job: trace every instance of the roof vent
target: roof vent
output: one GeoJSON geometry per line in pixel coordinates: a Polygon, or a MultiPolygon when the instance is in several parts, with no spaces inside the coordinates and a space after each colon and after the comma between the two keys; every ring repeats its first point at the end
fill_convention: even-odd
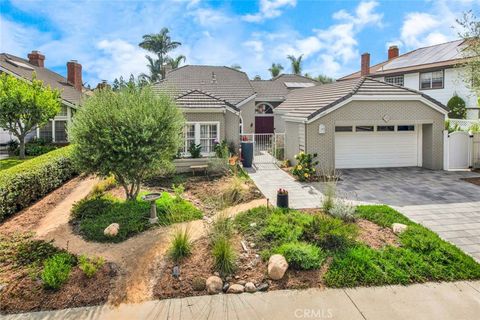
{"type": "Polygon", "coordinates": [[[212,76],[211,83],[213,84],[217,84],[217,81],[215,72],[212,72],[212,76]]]}

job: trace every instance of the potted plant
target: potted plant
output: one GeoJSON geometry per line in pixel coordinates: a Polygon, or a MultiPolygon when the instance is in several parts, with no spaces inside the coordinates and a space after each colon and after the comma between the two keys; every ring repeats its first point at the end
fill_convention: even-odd
{"type": "Polygon", "coordinates": [[[288,192],[286,189],[283,189],[281,188],[277,190],[277,207],[282,208],[287,208],[289,207],[288,192]]]}
{"type": "Polygon", "coordinates": [[[241,156],[243,167],[248,168],[252,166],[253,159],[254,149],[253,141],[249,141],[249,139],[245,136],[242,137],[241,146],[241,156]]]}

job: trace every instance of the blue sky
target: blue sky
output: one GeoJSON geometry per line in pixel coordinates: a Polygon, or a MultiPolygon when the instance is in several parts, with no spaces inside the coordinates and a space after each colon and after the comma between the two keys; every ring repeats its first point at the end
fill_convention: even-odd
{"type": "Polygon", "coordinates": [[[301,0],[217,1],[189,0],[139,1],[118,0],[114,1],[54,1],[0,0],[0,52],[6,52],[24,57],[32,50],[39,50],[46,55],[46,66],[62,74],[66,73],[66,62],[74,58],[83,64],[84,81],[93,86],[103,79],[110,81],[119,76],[137,75],[146,71],[145,51],[137,47],[143,34],[157,32],[163,27],[169,27],[173,38],[183,43],[172,55],[186,54],[188,64],[239,65],[251,77],[259,75],[266,80],[269,76],[268,69],[272,62],[281,63],[287,72],[291,71],[286,56],[304,54],[304,71],[314,75],[323,74],[336,78],[359,69],[360,53],[371,52],[372,63],[384,61],[389,44],[398,44],[401,53],[420,47],[456,39],[458,31],[455,20],[465,11],[471,9],[479,15],[480,11],[480,0],[448,1],[444,0],[418,1],[414,0],[392,1],[367,0],[361,1],[305,1],[301,0]]]}

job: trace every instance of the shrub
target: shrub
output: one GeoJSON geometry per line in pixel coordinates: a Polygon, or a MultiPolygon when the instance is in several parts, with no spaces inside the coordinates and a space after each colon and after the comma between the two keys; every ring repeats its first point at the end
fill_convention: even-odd
{"type": "Polygon", "coordinates": [[[229,155],[229,146],[226,140],[224,140],[220,143],[216,143],[214,146],[214,150],[217,158],[226,159],[228,159],[229,155]]]}
{"type": "Polygon", "coordinates": [[[187,229],[181,230],[176,230],[172,239],[171,244],[169,251],[169,254],[172,259],[177,262],[186,257],[190,255],[192,251],[192,244],[189,233],[187,229]]]}
{"type": "Polygon", "coordinates": [[[211,242],[213,243],[218,239],[223,238],[227,239],[231,239],[233,235],[234,230],[233,228],[233,224],[229,217],[225,215],[227,214],[222,213],[218,215],[218,216],[213,222],[210,228],[210,234],[211,242]]]}
{"type": "Polygon", "coordinates": [[[78,260],[79,268],[83,271],[85,275],[89,278],[93,277],[98,271],[98,270],[102,268],[105,262],[105,260],[101,257],[93,258],[89,258],[83,255],[81,256],[80,256],[78,260]]]}
{"type": "Polygon", "coordinates": [[[10,168],[2,171],[0,177],[0,221],[26,207],[32,203],[60,186],[66,181],[75,176],[78,172],[72,161],[72,147],[65,147],[27,161],[10,168]]]}
{"type": "Polygon", "coordinates": [[[188,150],[192,158],[200,158],[201,156],[201,151],[202,147],[201,144],[196,145],[196,144],[192,142],[189,147],[188,150]]]}
{"type": "Polygon", "coordinates": [[[317,154],[310,154],[302,152],[294,156],[297,161],[297,164],[293,168],[292,173],[298,181],[309,181],[315,178],[316,172],[315,166],[318,165],[318,162],[313,160],[317,157],[317,154]]]}
{"type": "Polygon", "coordinates": [[[40,263],[54,255],[60,252],[60,250],[54,246],[53,246],[51,242],[47,242],[40,240],[34,240],[29,238],[25,240],[18,242],[17,252],[16,253],[15,260],[20,264],[24,265],[28,265],[34,263],[40,263]]]}
{"type": "Polygon", "coordinates": [[[333,207],[336,191],[336,187],[334,183],[330,182],[326,182],[325,184],[324,193],[322,200],[322,207],[325,212],[329,212],[329,210],[333,207]]]}
{"type": "Polygon", "coordinates": [[[353,244],[358,234],[358,227],[354,224],[344,223],[341,219],[320,215],[315,215],[309,225],[305,227],[303,240],[314,243],[323,248],[329,250],[343,250],[350,245],[353,244]]]}
{"type": "Polygon", "coordinates": [[[469,127],[468,131],[470,131],[472,133],[480,133],[480,123],[474,123],[469,127]]]}
{"type": "Polygon", "coordinates": [[[106,178],[97,183],[92,189],[90,193],[91,196],[99,196],[103,195],[106,191],[113,189],[117,184],[116,180],[114,176],[110,176],[106,178]]]}
{"type": "Polygon", "coordinates": [[[208,172],[211,173],[222,175],[224,175],[228,173],[230,169],[230,166],[228,162],[228,159],[220,158],[209,158],[208,161],[208,172]]]}
{"type": "Polygon", "coordinates": [[[327,211],[333,216],[339,218],[344,221],[347,222],[351,222],[355,221],[355,216],[356,206],[354,205],[350,202],[346,200],[342,199],[337,199],[333,202],[333,206],[327,211]]]}
{"type": "MultiPolygon", "coordinates": [[[[48,140],[40,138],[38,139],[34,139],[25,144],[25,152],[26,156],[38,156],[49,152],[54,150],[58,148],[59,147],[55,145],[50,141],[46,141],[48,140]]],[[[15,155],[19,155],[21,149],[17,148],[14,152],[15,155]]]]}
{"type": "Polygon", "coordinates": [[[225,237],[217,238],[213,244],[212,254],[214,259],[214,266],[217,271],[223,276],[229,275],[233,273],[236,267],[235,263],[236,255],[230,240],[225,237]]]}
{"type": "Polygon", "coordinates": [[[295,269],[307,270],[312,269],[318,269],[327,256],[321,250],[321,249],[311,244],[303,242],[291,242],[289,243],[285,243],[273,251],[282,255],[283,255],[289,264],[289,266],[295,269]]]}
{"type": "Polygon", "coordinates": [[[448,117],[452,119],[465,119],[466,117],[466,105],[464,100],[457,95],[456,94],[447,102],[447,106],[449,110],[449,112],[448,117]]]}
{"type": "Polygon", "coordinates": [[[280,210],[272,212],[268,217],[266,226],[262,231],[262,235],[265,240],[274,242],[275,243],[294,242],[300,239],[304,231],[304,227],[310,224],[313,218],[311,215],[292,210],[290,211],[285,211],[280,210]]]}
{"type": "Polygon", "coordinates": [[[175,200],[178,202],[179,202],[183,200],[183,195],[185,191],[185,188],[183,184],[179,184],[177,185],[173,184],[172,187],[175,196],[175,200]]]}
{"type": "MultiPolygon", "coordinates": [[[[264,206],[254,208],[244,212],[237,214],[235,218],[235,223],[237,227],[242,233],[253,237],[257,240],[260,236],[261,231],[267,223],[267,217],[271,214],[272,210],[268,208],[264,206]]],[[[281,209],[275,208],[274,210],[279,210],[281,209]]]]}
{"type": "Polygon", "coordinates": [[[71,255],[67,253],[59,253],[45,260],[44,264],[44,268],[41,274],[41,278],[43,282],[45,287],[51,289],[59,289],[61,285],[67,281],[71,270],[72,269],[73,259],[71,255]]]}

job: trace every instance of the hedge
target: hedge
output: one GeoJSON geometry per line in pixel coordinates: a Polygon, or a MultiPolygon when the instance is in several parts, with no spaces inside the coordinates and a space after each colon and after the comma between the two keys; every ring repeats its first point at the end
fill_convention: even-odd
{"type": "Polygon", "coordinates": [[[0,221],[28,206],[33,202],[39,199],[60,186],[66,181],[75,176],[78,172],[73,163],[72,158],[72,151],[73,146],[68,146],[50,152],[7,169],[0,172],[0,221]]]}

